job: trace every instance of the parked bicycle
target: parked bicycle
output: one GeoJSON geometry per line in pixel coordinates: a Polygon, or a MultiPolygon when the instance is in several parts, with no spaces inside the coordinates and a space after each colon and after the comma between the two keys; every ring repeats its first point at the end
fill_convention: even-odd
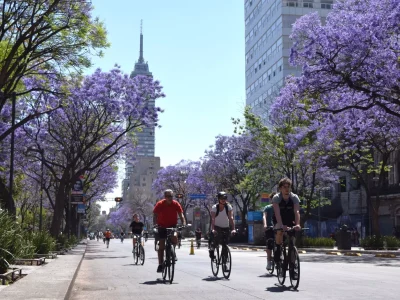
{"type": "MultiPolygon", "coordinates": [[[[162,274],[163,278],[164,281],[168,281],[172,284],[174,278],[174,274],[176,259],[175,247],[172,242],[172,238],[174,235],[174,233],[184,228],[185,226],[176,226],[178,227],[165,228],[167,232],[167,237],[165,243],[165,249],[163,265],[163,270],[162,274]]],[[[187,226],[190,226],[189,223],[187,226]]]]}
{"type": "MultiPolygon", "coordinates": [[[[227,244],[230,232],[229,231],[221,231],[222,236],[220,239],[220,243],[218,246],[213,249],[214,253],[213,257],[211,260],[211,264],[212,272],[214,276],[217,276],[219,271],[219,267],[221,264],[222,274],[223,272],[223,277],[227,279],[230,277],[231,272],[232,262],[231,253],[228,245],[227,244]]],[[[217,234],[216,232],[215,235],[217,234]]]]}
{"type": "MultiPolygon", "coordinates": [[[[296,232],[293,228],[289,228],[284,232],[283,241],[281,245],[276,245],[275,254],[274,252],[275,265],[277,272],[278,281],[282,285],[284,285],[286,277],[286,271],[289,270],[289,276],[291,285],[294,289],[298,288],[300,280],[300,261],[297,249],[295,245],[295,232],[296,232]]],[[[283,231],[283,229],[275,229],[274,232],[283,231]]],[[[303,231],[309,228],[303,228],[302,231],[303,231]]]]}
{"type": "Polygon", "coordinates": [[[137,239],[136,240],[133,251],[133,258],[134,264],[136,264],[137,265],[140,259],[140,264],[143,265],[145,261],[145,252],[144,248],[142,244],[142,235],[139,235],[133,234],[133,238],[137,239]]]}

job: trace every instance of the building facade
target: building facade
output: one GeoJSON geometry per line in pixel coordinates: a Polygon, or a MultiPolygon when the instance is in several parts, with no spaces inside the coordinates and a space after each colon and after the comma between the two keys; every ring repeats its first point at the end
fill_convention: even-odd
{"type": "Polygon", "coordinates": [[[245,55],[246,65],[246,105],[251,107],[253,112],[261,117],[265,124],[268,124],[268,117],[270,109],[274,99],[279,93],[280,88],[283,86],[285,77],[289,75],[300,76],[301,69],[290,66],[289,61],[290,50],[292,46],[292,42],[289,37],[291,33],[293,23],[301,16],[311,12],[317,11],[324,20],[332,7],[334,0],[245,0],[245,55]]]}

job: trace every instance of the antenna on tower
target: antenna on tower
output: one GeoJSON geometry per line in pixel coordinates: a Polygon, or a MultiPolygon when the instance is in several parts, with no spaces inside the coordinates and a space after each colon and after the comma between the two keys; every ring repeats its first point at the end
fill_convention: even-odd
{"type": "Polygon", "coordinates": [[[142,34],[143,20],[141,20],[140,31],[141,35],[142,34]]]}

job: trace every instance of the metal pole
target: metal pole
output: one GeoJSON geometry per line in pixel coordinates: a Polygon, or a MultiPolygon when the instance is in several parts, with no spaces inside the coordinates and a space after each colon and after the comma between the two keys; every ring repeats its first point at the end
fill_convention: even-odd
{"type": "Polygon", "coordinates": [[[318,236],[321,237],[321,216],[320,212],[321,202],[321,192],[320,194],[318,208],[318,236]]]}
{"type": "Polygon", "coordinates": [[[8,206],[9,212],[10,210],[12,214],[15,214],[15,210],[13,200],[13,195],[12,197],[13,191],[13,183],[14,163],[14,147],[15,135],[14,131],[15,121],[15,110],[16,96],[15,92],[13,93],[12,94],[12,121],[11,144],[10,163],[10,167],[9,188],[9,202],[8,206]]]}
{"type": "Polygon", "coordinates": [[[39,224],[39,230],[42,231],[42,218],[43,200],[43,196],[44,174],[44,150],[42,149],[40,150],[41,156],[41,181],[40,186],[41,184],[40,201],[40,207],[39,224]]]}

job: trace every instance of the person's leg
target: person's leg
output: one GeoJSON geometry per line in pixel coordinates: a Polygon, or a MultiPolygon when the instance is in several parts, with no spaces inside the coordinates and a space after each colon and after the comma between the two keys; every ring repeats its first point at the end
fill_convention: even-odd
{"type": "Polygon", "coordinates": [[[159,265],[162,265],[163,263],[164,257],[165,243],[165,239],[160,239],[159,242],[158,257],[159,265]]]}

